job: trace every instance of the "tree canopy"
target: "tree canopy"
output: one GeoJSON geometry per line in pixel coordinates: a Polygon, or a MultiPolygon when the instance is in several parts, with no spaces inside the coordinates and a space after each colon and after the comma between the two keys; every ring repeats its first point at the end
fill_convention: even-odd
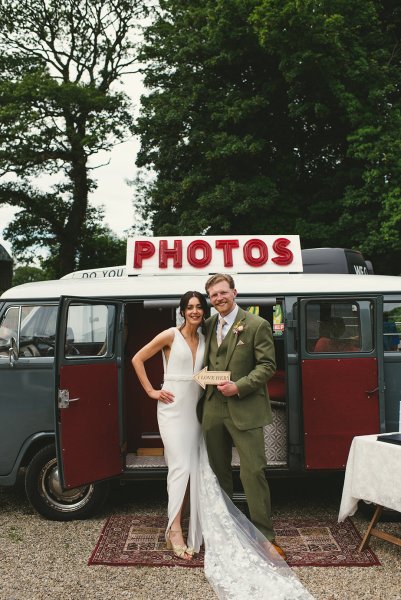
{"type": "Polygon", "coordinates": [[[6,232],[6,238],[10,240],[17,255],[26,254],[29,249],[50,248],[55,275],[61,275],[78,267],[88,215],[89,197],[96,185],[89,159],[102,150],[107,150],[132,134],[133,114],[129,99],[117,86],[123,76],[133,71],[137,60],[135,34],[142,9],[141,3],[135,0],[67,0],[61,3],[56,0],[2,0],[0,7],[0,137],[0,202],[22,209],[6,232]],[[61,178],[44,193],[35,183],[42,174],[61,178]]]}
{"type": "Polygon", "coordinates": [[[304,247],[319,245],[339,245],[361,249],[383,271],[398,273],[401,254],[400,222],[401,171],[400,54],[401,12],[394,0],[319,0],[207,0],[200,4],[196,1],[160,0],[160,12],[146,31],[141,56],[149,92],[142,100],[142,109],[136,130],[142,141],[137,163],[143,170],[154,170],[155,178],[142,188],[143,215],[150,217],[155,234],[244,233],[299,233],[304,247]]]}

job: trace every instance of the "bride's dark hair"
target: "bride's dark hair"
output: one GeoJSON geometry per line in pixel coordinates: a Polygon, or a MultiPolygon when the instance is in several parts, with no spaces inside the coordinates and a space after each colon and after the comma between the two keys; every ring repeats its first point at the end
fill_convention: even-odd
{"type": "Polygon", "coordinates": [[[205,325],[205,319],[208,314],[208,307],[206,299],[200,292],[196,291],[188,291],[181,297],[179,307],[180,312],[181,316],[185,318],[185,311],[191,298],[195,297],[199,300],[202,309],[204,313],[201,326],[202,331],[205,335],[206,330],[205,325]]]}

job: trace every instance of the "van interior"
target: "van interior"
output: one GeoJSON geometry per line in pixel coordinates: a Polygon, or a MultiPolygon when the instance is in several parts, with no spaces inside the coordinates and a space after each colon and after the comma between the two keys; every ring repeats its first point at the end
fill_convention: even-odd
{"type": "MultiPolygon", "coordinates": [[[[161,331],[170,327],[176,326],[176,307],[150,303],[127,303],[125,309],[128,331],[125,350],[125,400],[126,448],[126,469],[144,470],[164,467],[163,446],[158,429],[156,410],[158,404],[148,397],[139,382],[131,363],[132,356],[148,341],[161,331]]],[[[283,330],[279,328],[273,332],[276,355],[277,371],[268,384],[268,389],[272,407],[273,423],[264,428],[266,457],[269,468],[282,468],[287,466],[287,428],[284,347],[283,330]]],[[[149,378],[155,387],[163,385],[163,369],[161,353],[146,362],[146,368],[149,378]]],[[[274,306],[248,307],[239,301],[240,307],[256,312],[269,321],[273,328],[273,316],[274,306]]],[[[239,459],[236,449],[233,448],[232,466],[239,467],[239,459]]]]}

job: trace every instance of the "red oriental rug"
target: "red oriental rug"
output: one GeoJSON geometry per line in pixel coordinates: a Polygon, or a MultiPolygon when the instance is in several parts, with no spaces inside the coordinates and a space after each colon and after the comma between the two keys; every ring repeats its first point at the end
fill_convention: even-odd
{"type": "MultiPolygon", "coordinates": [[[[350,519],[339,524],[334,517],[328,520],[318,519],[276,519],[274,523],[277,542],[286,550],[288,566],[355,566],[364,567],[380,565],[379,560],[369,547],[359,554],[357,550],[361,537],[350,519]]],[[[166,523],[165,517],[160,515],[112,515],[107,521],[88,563],[90,565],[133,566],[178,566],[188,568],[203,567],[203,550],[191,561],[184,561],[176,558],[171,551],[166,549],[164,534],[166,523]]]]}

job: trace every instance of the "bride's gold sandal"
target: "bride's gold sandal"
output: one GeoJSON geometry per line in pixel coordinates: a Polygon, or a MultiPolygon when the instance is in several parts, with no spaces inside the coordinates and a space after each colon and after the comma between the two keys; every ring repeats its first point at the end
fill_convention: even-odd
{"type": "Polygon", "coordinates": [[[194,548],[188,547],[186,549],[186,554],[188,554],[192,558],[196,552],[195,552],[194,548]]]}
{"type": "Polygon", "coordinates": [[[172,543],[170,535],[172,533],[182,533],[178,530],[169,530],[166,537],[166,544],[168,550],[172,550],[175,556],[184,560],[191,560],[193,555],[188,550],[187,546],[176,545],[172,543]],[[184,558],[187,554],[188,558],[184,558]]]}

